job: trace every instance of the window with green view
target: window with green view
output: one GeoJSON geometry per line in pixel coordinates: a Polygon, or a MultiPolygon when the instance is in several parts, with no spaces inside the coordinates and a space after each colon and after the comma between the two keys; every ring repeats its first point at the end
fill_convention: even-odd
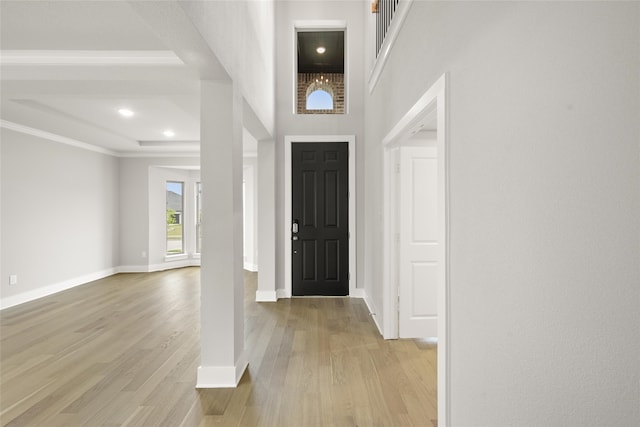
{"type": "Polygon", "coordinates": [[[184,254],[184,249],[183,217],[184,207],[184,182],[167,181],[166,186],[166,251],[167,255],[184,254]]]}

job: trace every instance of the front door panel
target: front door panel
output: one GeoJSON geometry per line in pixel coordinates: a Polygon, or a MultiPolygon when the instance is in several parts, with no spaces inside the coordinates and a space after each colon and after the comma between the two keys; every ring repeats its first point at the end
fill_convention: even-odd
{"type": "Polygon", "coordinates": [[[349,295],[349,262],[348,161],[348,142],[327,142],[325,143],[292,143],[292,256],[292,292],[294,296],[311,295],[327,295],[332,296],[349,295]]]}

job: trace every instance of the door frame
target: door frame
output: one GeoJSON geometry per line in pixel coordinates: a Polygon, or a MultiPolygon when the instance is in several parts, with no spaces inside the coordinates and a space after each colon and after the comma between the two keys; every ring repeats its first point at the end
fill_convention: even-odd
{"type": "Polygon", "coordinates": [[[437,122],[438,177],[439,225],[440,256],[442,260],[439,271],[438,298],[437,395],[438,419],[440,424],[447,425],[450,418],[450,350],[450,315],[449,304],[450,298],[449,281],[450,275],[449,238],[450,234],[449,207],[450,194],[449,187],[449,120],[447,106],[448,86],[447,75],[443,74],[418,100],[404,115],[382,140],[383,160],[384,204],[383,239],[383,335],[385,339],[398,338],[399,326],[398,282],[397,278],[399,257],[396,236],[398,218],[394,201],[397,178],[395,170],[396,149],[409,139],[419,123],[435,114],[437,122]]]}
{"type": "Polygon", "coordinates": [[[349,244],[349,297],[364,297],[364,290],[356,288],[357,281],[356,268],[356,217],[356,158],[355,135],[288,135],[283,138],[285,142],[284,151],[284,214],[283,231],[284,289],[282,293],[278,292],[278,298],[291,298],[292,294],[291,230],[292,188],[291,153],[292,143],[337,142],[347,142],[349,147],[349,244]]]}

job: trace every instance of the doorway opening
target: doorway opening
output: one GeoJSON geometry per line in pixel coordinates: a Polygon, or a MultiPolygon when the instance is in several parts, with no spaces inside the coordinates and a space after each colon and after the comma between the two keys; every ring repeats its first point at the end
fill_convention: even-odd
{"type": "Polygon", "coordinates": [[[299,143],[293,142],[292,147],[292,224],[291,228],[292,296],[345,296],[349,294],[349,256],[348,167],[349,154],[347,142],[331,142],[299,143]]]}
{"type": "Polygon", "coordinates": [[[292,288],[292,278],[293,270],[292,257],[293,253],[292,236],[293,225],[292,208],[292,164],[293,160],[292,153],[293,144],[318,143],[345,143],[348,147],[348,270],[348,295],[352,297],[364,297],[364,291],[356,287],[357,280],[356,273],[356,186],[355,178],[356,174],[355,135],[307,135],[303,136],[285,136],[285,160],[284,164],[285,186],[284,195],[285,201],[284,220],[282,228],[284,245],[283,250],[284,270],[284,290],[278,290],[278,298],[289,298],[293,295],[292,288]]]}
{"type": "Polygon", "coordinates": [[[437,341],[437,379],[438,422],[446,426],[449,417],[449,352],[448,348],[449,328],[449,272],[448,145],[446,97],[446,75],[442,75],[407,112],[383,140],[384,177],[383,310],[383,337],[389,339],[401,337],[430,338],[435,334],[437,341]],[[413,186],[403,197],[408,198],[409,213],[401,211],[401,185],[413,186]],[[402,320],[413,324],[409,327],[401,329],[402,320]],[[400,167],[406,167],[404,177],[400,167]],[[410,278],[410,284],[400,284],[410,278]]]}

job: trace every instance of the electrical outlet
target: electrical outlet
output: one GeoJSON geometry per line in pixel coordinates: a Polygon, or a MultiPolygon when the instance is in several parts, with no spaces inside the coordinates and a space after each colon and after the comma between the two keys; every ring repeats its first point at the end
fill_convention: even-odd
{"type": "Polygon", "coordinates": [[[147,256],[147,255],[146,251],[142,251],[141,253],[141,257],[144,258],[148,257],[147,256]]]}
{"type": "Polygon", "coordinates": [[[18,275],[10,275],[9,280],[9,284],[12,285],[16,285],[18,281],[17,276],[18,275]]]}

